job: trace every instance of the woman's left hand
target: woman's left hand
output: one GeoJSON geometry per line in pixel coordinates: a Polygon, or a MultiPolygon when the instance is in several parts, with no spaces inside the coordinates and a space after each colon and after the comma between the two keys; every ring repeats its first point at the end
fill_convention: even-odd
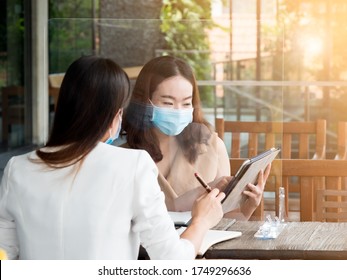
{"type": "Polygon", "coordinates": [[[249,184],[247,185],[248,189],[243,192],[248,197],[245,201],[241,207],[241,211],[247,220],[251,216],[254,211],[259,205],[262,199],[263,194],[265,185],[271,169],[271,164],[269,164],[265,170],[265,172],[262,171],[259,173],[257,185],[249,184]]]}

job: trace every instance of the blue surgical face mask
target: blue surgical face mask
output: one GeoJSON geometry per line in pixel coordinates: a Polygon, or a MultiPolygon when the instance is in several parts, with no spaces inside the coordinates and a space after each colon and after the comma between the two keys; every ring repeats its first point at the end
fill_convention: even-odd
{"type": "Polygon", "coordinates": [[[162,107],[158,107],[152,104],[153,110],[152,121],[155,127],[156,127],[163,133],[170,136],[174,136],[180,134],[183,130],[186,127],[192,122],[193,118],[193,108],[185,109],[175,109],[162,107]]]}
{"type": "Polygon", "coordinates": [[[109,129],[109,131],[110,137],[104,142],[107,144],[112,144],[119,136],[121,130],[121,126],[122,120],[123,119],[119,118],[119,123],[118,128],[115,134],[112,137],[111,129],[109,129]]]}

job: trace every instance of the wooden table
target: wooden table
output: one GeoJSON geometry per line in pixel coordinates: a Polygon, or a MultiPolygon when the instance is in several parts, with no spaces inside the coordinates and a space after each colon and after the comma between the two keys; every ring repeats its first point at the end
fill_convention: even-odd
{"type": "Polygon", "coordinates": [[[347,223],[332,223],[310,222],[289,222],[285,228],[277,238],[278,239],[264,240],[257,239],[253,236],[264,222],[247,221],[243,222],[238,221],[234,224],[226,229],[228,230],[241,231],[242,235],[241,237],[219,243],[213,246],[205,253],[204,257],[208,259],[309,259],[313,260],[320,259],[347,259],[347,223]]]}

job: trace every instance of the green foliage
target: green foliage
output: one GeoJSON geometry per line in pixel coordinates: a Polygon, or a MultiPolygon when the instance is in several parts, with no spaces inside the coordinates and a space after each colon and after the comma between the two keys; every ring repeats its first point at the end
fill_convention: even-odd
{"type": "Polygon", "coordinates": [[[86,55],[94,53],[92,49],[93,45],[92,26],[93,22],[91,19],[92,16],[91,1],[86,1],[82,0],[76,1],[62,1],[50,0],[49,3],[50,7],[49,34],[49,55],[50,59],[49,68],[50,73],[64,72],[70,64],[73,61],[82,55],[86,55]]]}
{"type": "MultiPolygon", "coordinates": [[[[24,65],[24,33],[25,29],[24,24],[24,15],[19,10],[13,9],[8,9],[7,14],[7,32],[6,30],[7,37],[5,38],[7,41],[7,45],[6,49],[7,53],[7,83],[10,85],[24,85],[24,73],[23,69],[24,65]]],[[[16,1],[11,4],[21,7],[20,1],[16,1]]]]}
{"type": "MultiPolygon", "coordinates": [[[[211,79],[212,67],[210,61],[210,51],[208,39],[206,31],[214,26],[211,20],[211,0],[163,0],[163,6],[161,12],[161,31],[165,34],[165,38],[169,51],[165,54],[170,54],[181,58],[188,62],[194,70],[197,80],[207,80],[211,79]]],[[[202,102],[207,106],[212,106],[213,102],[213,87],[204,87],[200,92],[202,102]]]]}

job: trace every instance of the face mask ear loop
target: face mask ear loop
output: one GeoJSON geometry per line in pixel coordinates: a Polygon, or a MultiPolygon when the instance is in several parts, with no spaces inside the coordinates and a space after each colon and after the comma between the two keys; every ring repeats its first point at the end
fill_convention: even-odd
{"type": "Polygon", "coordinates": [[[150,103],[153,107],[157,107],[152,103],[151,99],[148,99],[150,103]]]}

